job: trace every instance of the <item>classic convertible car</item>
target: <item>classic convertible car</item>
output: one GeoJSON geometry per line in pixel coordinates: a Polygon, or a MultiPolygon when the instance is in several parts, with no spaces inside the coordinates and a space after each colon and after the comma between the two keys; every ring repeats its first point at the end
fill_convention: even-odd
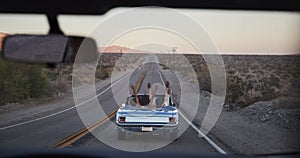
{"type": "Polygon", "coordinates": [[[145,94],[134,94],[128,97],[125,103],[118,109],[116,117],[116,122],[118,126],[117,130],[118,132],[118,139],[120,140],[125,139],[127,134],[131,134],[135,132],[147,132],[150,134],[156,134],[154,135],[160,134],[169,135],[169,138],[173,140],[177,138],[178,112],[175,104],[172,99],[172,96],[167,87],[165,94],[157,94],[153,93],[145,94]]]}

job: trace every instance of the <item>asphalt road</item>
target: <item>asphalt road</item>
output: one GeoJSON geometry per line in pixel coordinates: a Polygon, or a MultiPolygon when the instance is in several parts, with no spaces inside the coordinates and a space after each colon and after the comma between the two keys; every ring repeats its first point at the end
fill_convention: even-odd
{"type": "MultiPolygon", "coordinates": [[[[128,146],[133,148],[141,143],[142,143],[141,151],[151,150],[152,143],[165,144],[169,144],[157,147],[156,151],[171,152],[175,151],[178,152],[203,153],[217,153],[216,149],[211,146],[205,139],[198,137],[198,133],[193,128],[189,127],[176,141],[168,142],[170,140],[164,140],[166,136],[152,136],[149,138],[144,138],[141,136],[129,136],[127,140],[117,140],[116,131],[110,130],[106,130],[116,126],[114,123],[114,116],[112,119],[104,123],[93,131],[93,134],[89,133],[74,143],[69,148],[81,147],[103,149],[118,150],[108,144],[122,144],[122,146],[128,146]],[[106,143],[101,142],[98,138],[102,138],[106,143]]],[[[50,147],[61,140],[73,134],[81,129],[85,128],[83,123],[75,108],[51,117],[26,124],[2,130],[0,130],[0,148],[4,148],[11,147],[15,148],[19,147],[23,148],[30,147],[28,148],[37,147],[50,147]]],[[[178,82],[175,76],[173,79],[163,73],[160,67],[157,63],[149,63],[144,65],[114,85],[114,89],[109,89],[97,98],[106,115],[118,107],[119,102],[128,96],[123,96],[123,99],[116,100],[115,97],[121,97],[124,91],[128,91],[131,84],[135,84],[143,72],[147,72],[138,92],[143,93],[147,92],[147,83],[156,83],[162,85],[162,79],[170,81],[172,85],[171,87],[173,91],[180,91],[180,87],[176,86],[174,83],[178,82]],[[162,77],[158,74],[161,73],[162,77]]],[[[92,108],[86,108],[84,112],[87,115],[97,115],[95,110],[92,108]]],[[[93,117],[89,120],[91,124],[99,119],[96,117],[93,117]]],[[[104,90],[102,89],[97,92],[98,94],[104,90]]],[[[185,121],[182,117],[179,121],[185,121]]],[[[158,88],[158,92],[163,89],[158,88]]]]}

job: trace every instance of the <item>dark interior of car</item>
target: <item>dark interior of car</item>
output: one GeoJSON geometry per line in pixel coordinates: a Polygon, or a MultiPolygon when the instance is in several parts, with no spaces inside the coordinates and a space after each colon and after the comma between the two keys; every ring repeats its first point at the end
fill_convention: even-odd
{"type": "MultiPolygon", "coordinates": [[[[273,11],[280,11],[299,12],[300,10],[299,0],[218,0],[184,0],[186,1],[178,0],[77,0],[73,1],[69,0],[53,0],[49,1],[33,0],[3,0],[0,5],[0,14],[13,14],[17,13],[22,14],[46,14],[50,27],[49,34],[65,34],[60,28],[58,21],[57,16],[61,14],[68,15],[103,15],[113,8],[124,7],[136,7],[151,6],[171,8],[194,9],[210,9],[233,10],[252,10],[272,12],[273,11]]],[[[103,151],[100,149],[82,150],[58,149],[51,149],[47,150],[43,149],[15,149],[11,150],[7,149],[0,149],[0,157],[21,157],[25,158],[34,157],[144,157],[174,157],[206,157],[210,158],[229,157],[248,157],[248,156],[230,155],[196,155],[192,153],[177,152],[175,148],[172,153],[148,152],[141,152],[134,153],[119,151],[120,152],[103,151]]],[[[292,153],[286,154],[249,156],[250,157],[294,158],[299,157],[299,153],[292,153]]],[[[139,95],[139,100],[142,106],[150,104],[149,95],[139,95]]],[[[161,98],[157,98],[157,102],[162,102],[161,98]]],[[[134,96],[130,97],[135,101],[134,96]]]]}

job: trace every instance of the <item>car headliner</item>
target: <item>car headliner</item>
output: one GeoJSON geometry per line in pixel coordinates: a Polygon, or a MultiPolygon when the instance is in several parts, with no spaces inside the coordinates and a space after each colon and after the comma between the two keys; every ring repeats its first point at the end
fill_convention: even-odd
{"type": "Polygon", "coordinates": [[[1,3],[0,12],[3,13],[40,13],[49,15],[66,14],[81,14],[96,15],[103,14],[112,8],[121,7],[130,7],[153,6],[157,6],[173,8],[182,8],[205,9],[227,9],[250,10],[266,10],[289,11],[300,11],[300,5],[297,5],[298,0],[286,0],[282,1],[266,0],[188,0],[184,1],[180,0],[118,0],[79,0],[75,1],[67,0],[53,0],[49,1],[33,0],[8,0],[1,3]]]}
{"type": "Polygon", "coordinates": [[[46,14],[50,27],[49,33],[64,34],[60,29],[57,19],[57,15],[61,14],[78,15],[100,15],[105,13],[113,8],[120,7],[134,7],[151,6],[155,6],[173,8],[179,8],[202,9],[219,9],[250,10],[293,11],[300,12],[300,5],[296,5],[298,0],[273,1],[275,0],[206,0],[184,0],[186,1],[178,0],[111,0],[78,0],[74,1],[68,0],[53,0],[49,1],[33,0],[8,0],[1,3],[0,12],[1,13],[44,14],[46,14]]]}

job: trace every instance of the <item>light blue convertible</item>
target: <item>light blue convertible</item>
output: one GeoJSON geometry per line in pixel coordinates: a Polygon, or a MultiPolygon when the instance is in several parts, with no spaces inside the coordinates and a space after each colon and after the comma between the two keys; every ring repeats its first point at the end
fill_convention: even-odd
{"type": "Polygon", "coordinates": [[[151,96],[151,94],[145,94],[139,95],[135,94],[127,98],[126,102],[122,104],[122,106],[118,109],[116,117],[116,123],[118,126],[117,130],[118,134],[118,139],[125,139],[127,134],[135,132],[147,132],[151,134],[162,134],[169,135],[170,139],[176,139],[177,135],[178,116],[178,112],[176,107],[172,100],[171,94],[159,95],[155,95],[151,96]]]}

